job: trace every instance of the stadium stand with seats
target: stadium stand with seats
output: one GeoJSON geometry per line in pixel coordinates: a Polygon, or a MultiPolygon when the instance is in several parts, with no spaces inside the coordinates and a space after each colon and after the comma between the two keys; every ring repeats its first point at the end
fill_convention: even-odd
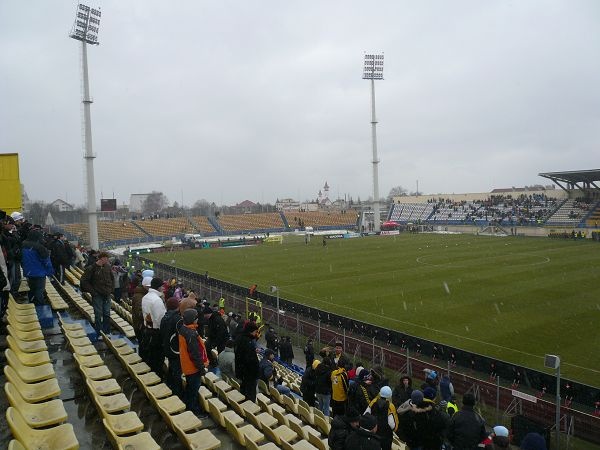
{"type": "Polygon", "coordinates": [[[148,235],[156,237],[164,237],[179,236],[185,234],[193,234],[198,232],[186,217],[177,217],[175,218],[161,218],[157,219],[135,220],[133,223],[144,230],[148,235]]]}
{"type": "Polygon", "coordinates": [[[299,228],[299,221],[301,220],[304,226],[310,226],[315,229],[340,228],[356,227],[357,219],[357,211],[353,210],[347,210],[343,212],[339,211],[318,211],[312,212],[290,211],[285,211],[284,215],[291,229],[299,228]]]}
{"type": "Polygon", "coordinates": [[[258,213],[254,214],[226,215],[219,216],[218,221],[220,225],[225,232],[245,232],[274,231],[282,231],[284,228],[284,224],[279,213],[258,213]]]}

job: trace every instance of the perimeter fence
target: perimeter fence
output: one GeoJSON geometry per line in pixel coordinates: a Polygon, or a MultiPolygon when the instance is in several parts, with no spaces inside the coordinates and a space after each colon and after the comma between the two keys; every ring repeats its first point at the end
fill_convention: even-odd
{"type": "MultiPolygon", "coordinates": [[[[508,424],[513,417],[521,415],[548,428],[555,426],[556,410],[555,402],[551,401],[556,388],[554,378],[547,374],[415,337],[330,313],[259,292],[258,298],[262,303],[262,320],[290,336],[297,347],[303,347],[308,338],[314,339],[317,352],[320,345],[332,345],[337,341],[342,341],[345,353],[353,358],[353,362],[362,362],[370,367],[381,366],[390,377],[390,383],[395,384],[403,373],[417,379],[424,379],[424,369],[436,370],[440,374],[448,373],[458,396],[471,391],[486,411],[488,420],[494,419],[495,424],[501,423],[508,424]],[[541,388],[535,388],[537,382],[541,388]]],[[[146,266],[153,265],[156,275],[164,279],[175,277],[180,283],[213,303],[224,297],[228,309],[244,314],[247,308],[246,297],[248,289],[243,287],[168,265],[137,257],[146,266]]],[[[561,402],[560,431],[600,445],[600,415],[591,406],[595,403],[581,403],[582,398],[600,400],[598,389],[568,381],[574,388],[569,395],[578,394],[579,398],[571,400],[568,406],[561,402]]]]}

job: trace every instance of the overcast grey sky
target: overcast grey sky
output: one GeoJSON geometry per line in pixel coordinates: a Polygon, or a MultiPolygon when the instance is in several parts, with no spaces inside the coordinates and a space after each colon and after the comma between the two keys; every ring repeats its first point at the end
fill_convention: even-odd
{"type": "MultiPolygon", "coordinates": [[[[536,174],[542,171],[600,168],[600,0],[430,1],[210,1],[98,0],[88,5],[101,7],[100,45],[89,49],[93,139],[97,196],[116,196],[120,205],[132,194],[157,190],[187,205],[200,198],[231,204],[245,200],[272,202],[277,198],[313,199],[326,180],[333,196],[370,197],[372,189],[369,82],[361,79],[364,51],[385,51],[385,80],[376,83],[381,195],[397,184],[414,191],[417,178],[424,193],[479,192],[505,187],[547,182],[536,174]]],[[[80,205],[84,198],[79,43],[67,37],[74,19],[76,2],[1,0],[0,11],[0,152],[19,152],[21,177],[30,198],[51,201],[60,196],[80,205]]]]}

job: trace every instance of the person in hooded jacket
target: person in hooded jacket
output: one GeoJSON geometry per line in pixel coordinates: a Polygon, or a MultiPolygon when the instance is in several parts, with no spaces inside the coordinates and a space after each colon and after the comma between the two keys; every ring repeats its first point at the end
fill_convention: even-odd
{"type": "Polygon", "coordinates": [[[222,316],[218,311],[214,311],[209,308],[205,308],[204,315],[205,313],[205,319],[208,315],[207,325],[208,323],[207,332],[207,349],[209,352],[214,348],[216,348],[218,352],[222,352],[229,337],[228,329],[222,316]]]}
{"type": "Polygon", "coordinates": [[[442,444],[444,435],[448,420],[447,415],[436,408],[432,398],[435,397],[435,392],[430,386],[426,390],[426,396],[421,390],[415,390],[411,395],[411,399],[404,403],[399,409],[399,418],[400,424],[398,432],[399,437],[411,448],[420,448],[424,450],[439,450],[442,444]]]}
{"type": "Polygon", "coordinates": [[[167,300],[166,305],[167,311],[163,317],[160,324],[160,332],[164,354],[167,358],[169,362],[166,383],[175,395],[182,398],[183,394],[183,389],[181,376],[182,372],[179,350],[179,340],[178,336],[179,330],[183,324],[183,319],[179,311],[179,303],[177,299],[173,297],[167,300]]]}
{"type": "Polygon", "coordinates": [[[256,391],[259,375],[259,363],[256,351],[255,341],[258,337],[259,330],[255,322],[248,322],[241,333],[237,337],[235,344],[235,368],[237,378],[241,380],[240,392],[249,400],[256,401],[256,391]]]}
{"type": "Polygon", "coordinates": [[[373,415],[367,413],[361,416],[359,420],[359,427],[351,433],[346,439],[345,446],[345,450],[381,450],[381,445],[379,436],[377,434],[378,425],[377,420],[373,415]]]}
{"type": "Polygon", "coordinates": [[[39,231],[29,231],[27,239],[23,242],[22,251],[22,260],[23,272],[28,281],[29,290],[28,295],[29,303],[33,302],[37,305],[43,305],[44,301],[45,282],[46,276],[51,276],[55,273],[51,263],[49,251],[41,243],[43,236],[39,231]]]}
{"type": "Polygon", "coordinates": [[[479,414],[474,411],[475,397],[469,392],[463,395],[463,408],[452,416],[448,430],[448,440],[456,450],[472,450],[477,449],[479,443],[483,441],[487,435],[485,428],[485,421],[479,414]]]}
{"type": "Polygon", "coordinates": [[[354,382],[350,384],[348,392],[348,405],[354,407],[359,411],[364,412],[374,397],[378,396],[379,390],[373,383],[373,378],[371,375],[369,370],[363,368],[356,376],[354,382]]]}
{"type": "Polygon", "coordinates": [[[186,386],[184,395],[186,408],[198,416],[207,417],[203,413],[200,406],[198,391],[201,384],[201,378],[206,372],[206,366],[209,362],[204,344],[197,331],[198,315],[196,309],[191,309],[184,312],[183,319],[183,325],[179,330],[178,341],[179,339],[180,360],[182,372],[186,377],[186,386]]]}
{"type": "Polygon", "coordinates": [[[405,375],[400,378],[400,383],[394,388],[392,396],[392,401],[397,408],[411,398],[412,390],[413,392],[412,384],[412,380],[410,376],[405,375]]]}
{"type": "Polygon", "coordinates": [[[319,353],[323,360],[317,367],[315,371],[316,379],[315,393],[319,404],[319,408],[327,418],[330,414],[330,404],[332,388],[331,377],[332,370],[336,367],[330,354],[328,349],[324,349],[319,353]]]}
{"type": "Polygon", "coordinates": [[[380,389],[379,394],[371,401],[365,412],[373,415],[377,420],[377,435],[379,436],[382,450],[391,450],[393,439],[393,435],[398,429],[399,421],[395,406],[391,401],[392,395],[392,390],[389,386],[385,386],[380,389]]]}
{"type": "Polygon", "coordinates": [[[331,450],[345,450],[345,443],[347,438],[350,433],[359,427],[360,414],[355,408],[348,408],[345,414],[336,416],[332,421],[330,431],[328,438],[328,443],[331,450]]]}
{"type": "Polygon", "coordinates": [[[454,395],[454,388],[452,383],[448,375],[444,374],[439,384],[440,392],[442,399],[447,402],[451,401],[454,395]]]}
{"type": "Polygon", "coordinates": [[[303,376],[301,380],[300,391],[302,392],[303,400],[307,402],[309,406],[314,406],[316,399],[316,394],[315,392],[317,379],[316,374],[316,369],[321,362],[318,360],[314,360],[311,366],[306,369],[303,376]]]}

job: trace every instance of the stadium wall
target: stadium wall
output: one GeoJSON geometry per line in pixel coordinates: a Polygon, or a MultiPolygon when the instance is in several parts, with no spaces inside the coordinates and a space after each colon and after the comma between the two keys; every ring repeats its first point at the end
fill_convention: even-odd
{"type": "MultiPolygon", "coordinates": [[[[440,373],[449,372],[457,393],[461,394],[473,390],[483,404],[498,408],[498,413],[503,412],[516,401],[520,410],[527,417],[550,426],[554,424],[555,407],[553,403],[537,397],[535,403],[515,398],[512,390],[505,385],[518,376],[520,380],[519,392],[540,393],[542,386],[546,386],[546,393],[555,392],[555,378],[549,374],[430,341],[405,334],[399,331],[387,329],[280,298],[279,307],[286,312],[278,318],[282,327],[299,336],[312,337],[322,344],[329,345],[343,337],[345,353],[359,356],[359,360],[369,361],[400,373],[422,374],[424,368],[437,369],[440,373]],[[484,379],[493,365],[496,373],[504,383],[503,387],[484,379]],[[431,361],[437,348],[437,361],[431,361]],[[453,364],[448,363],[449,357],[455,360],[453,364]]],[[[157,262],[138,257],[137,266],[152,264],[157,275],[164,278],[177,276],[182,283],[215,302],[221,297],[225,298],[227,307],[239,311],[245,311],[245,300],[248,288],[157,262]]],[[[600,401],[600,389],[562,378],[563,383],[571,383],[574,393],[574,404],[569,408],[563,408],[563,412],[574,425],[575,436],[600,445],[600,417],[591,414],[593,402],[600,401]]],[[[263,302],[263,321],[271,323],[277,322],[277,298],[259,291],[257,298],[263,302]]]]}

